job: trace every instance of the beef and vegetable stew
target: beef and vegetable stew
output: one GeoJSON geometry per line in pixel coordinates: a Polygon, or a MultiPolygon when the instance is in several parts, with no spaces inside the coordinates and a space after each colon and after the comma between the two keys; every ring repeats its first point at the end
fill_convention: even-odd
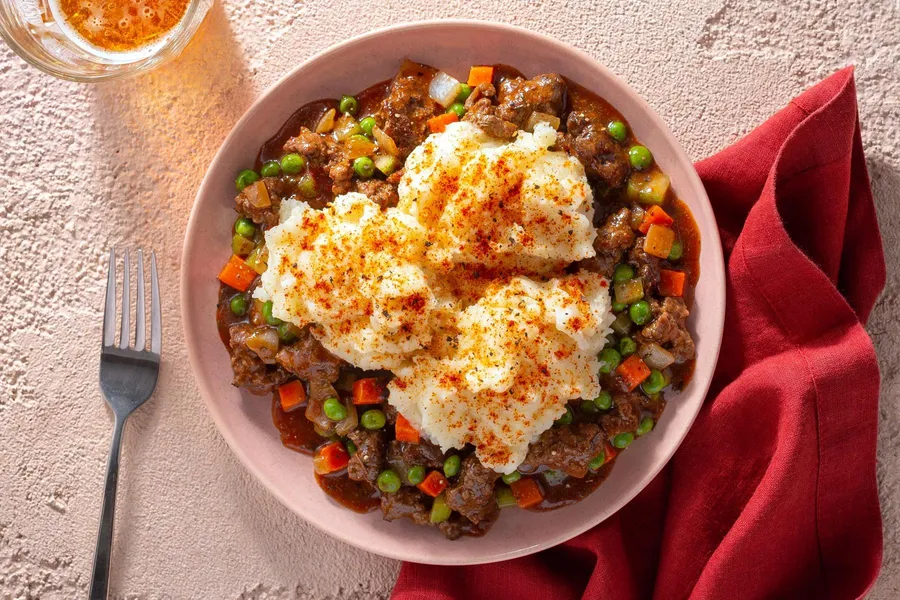
{"type": "MultiPolygon", "coordinates": [[[[324,492],[354,512],[382,511],[386,521],[402,519],[439,528],[449,539],[484,535],[504,509],[552,510],[577,502],[597,488],[609,474],[619,453],[653,430],[665,407],[667,389],[679,390],[690,380],[696,351],[687,324],[697,279],[700,239],[690,211],[670,187],[669,180],[617,110],[600,97],[557,73],[541,74],[530,79],[507,65],[473,67],[465,84],[437,69],[407,61],[392,80],[378,83],[354,95],[314,102],[302,106],[259,152],[254,166],[238,173],[231,258],[222,270],[217,324],[232,361],[234,385],[271,399],[272,418],[286,448],[312,455],[316,477],[324,492]],[[286,210],[297,204],[321,213],[339,196],[357,191],[384,211],[393,210],[412,186],[407,159],[431,136],[478,134],[488,154],[533,134],[551,132],[547,150],[559,160],[574,159],[592,194],[590,255],[564,264],[517,266],[516,277],[526,276],[542,285],[571,276],[599,280],[608,317],[594,355],[584,359],[598,367],[592,375],[600,391],[595,396],[564,398],[544,430],[534,430],[530,443],[512,468],[496,469],[485,466],[487,441],[442,449],[425,424],[426,416],[403,415],[391,398],[410,382],[402,369],[362,368],[338,356],[343,351],[316,322],[299,325],[279,316],[276,297],[261,292],[265,273],[275,260],[267,234],[286,220],[286,210]]],[[[487,267],[475,258],[453,272],[453,279],[510,281],[508,261],[487,267]]],[[[441,358],[459,349],[459,330],[428,346],[441,358]]],[[[493,211],[513,210],[513,201],[506,197],[491,205],[493,211]]],[[[463,193],[455,181],[440,188],[437,196],[463,193]]],[[[406,357],[404,365],[417,362],[421,347],[406,357]]],[[[510,188],[524,195],[521,182],[510,188]]],[[[499,158],[494,169],[509,166],[499,158]]]]}

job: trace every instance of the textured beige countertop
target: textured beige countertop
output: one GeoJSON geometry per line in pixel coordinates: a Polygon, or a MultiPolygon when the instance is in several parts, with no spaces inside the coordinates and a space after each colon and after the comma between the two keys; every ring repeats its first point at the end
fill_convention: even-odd
{"type": "Polygon", "coordinates": [[[281,506],[236,462],[206,413],[187,362],[177,301],[182,238],[195,190],[220,141],[258,94],[299,62],[327,46],[374,27],[431,17],[497,18],[549,34],[583,49],[618,73],[658,111],[694,158],[700,159],[732,143],[811,84],[847,64],[855,64],[865,146],[888,256],[889,283],[869,325],[883,369],[878,471],[885,527],[885,566],[872,598],[900,597],[900,399],[897,395],[900,324],[897,272],[900,243],[900,0],[771,2],[760,0],[691,0],[653,3],[637,0],[510,1],[324,0],[228,0],[216,4],[201,35],[179,60],[138,79],[90,86],[58,81],[31,68],[0,44],[0,423],[0,598],[83,598],[89,578],[112,420],[97,389],[100,318],[108,247],[154,247],[159,254],[164,304],[164,361],[157,396],[133,417],[126,432],[111,590],[115,598],[254,598],[347,599],[387,597],[400,565],[332,541],[281,506]]]}

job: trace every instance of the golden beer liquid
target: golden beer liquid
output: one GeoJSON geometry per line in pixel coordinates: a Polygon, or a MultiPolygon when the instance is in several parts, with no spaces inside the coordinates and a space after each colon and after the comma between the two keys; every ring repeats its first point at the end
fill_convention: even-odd
{"type": "Polygon", "coordinates": [[[56,0],[69,27],[93,46],[104,50],[117,52],[132,51],[160,40],[168,32],[178,24],[184,16],[190,0],[56,0]]]}

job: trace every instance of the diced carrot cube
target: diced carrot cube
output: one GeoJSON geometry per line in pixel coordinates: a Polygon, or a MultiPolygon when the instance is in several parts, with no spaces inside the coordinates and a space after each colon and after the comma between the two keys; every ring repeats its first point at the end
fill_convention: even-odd
{"type": "Polygon", "coordinates": [[[239,291],[243,292],[248,289],[258,274],[237,255],[232,256],[218,275],[218,279],[223,283],[239,291]]]}
{"type": "Polygon", "coordinates": [[[448,481],[440,471],[432,470],[421,483],[417,485],[418,489],[432,497],[436,497],[441,494],[448,485],[448,481]]]}
{"type": "Polygon", "coordinates": [[[517,503],[520,508],[529,508],[535,506],[541,502],[544,498],[539,486],[533,478],[526,477],[511,483],[510,486],[512,493],[517,503]]]}
{"type": "Polygon", "coordinates": [[[469,75],[467,82],[469,86],[475,87],[483,83],[491,83],[493,79],[494,68],[489,66],[472,66],[469,75]]]}
{"type": "Polygon", "coordinates": [[[660,281],[658,287],[659,292],[662,296],[679,297],[683,295],[686,276],[684,272],[671,270],[662,269],[660,272],[660,281]]]}
{"type": "Polygon", "coordinates": [[[453,112],[449,112],[430,118],[427,122],[429,129],[432,133],[437,133],[445,131],[447,125],[448,125],[459,120],[458,115],[453,112]]]}
{"type": "Polygon", "coordinates": [[[616,372],[622,379],[629,391],[634,389],[650,375],[651,370],[637,354],[632,354],[617,367],[616,372]]]}
{"type": "Polygon", "coordinates": [[[655,224],[667,227],[674,223],[674,219],[670,216],[660,207],[653,205],[645,213],[642,221],[639,227],[639,231],[646,235],[651,225],[655,224]]]}
{"type": "Polygon", "coordinates": [[[316,453],[314,460],[314,468],[315,472],[322,475],[332,473],[343,469],[348,465],[350,457],[342,443],[338,442],[332,442],[320,448],[316,453]]]}
{"type": "Polygon", "coordinates": [[[353,398],[352,402],[356,405],[362,405],[377,404],[381,402],[382,386],[376,378],[364,378],[354,382],[352,390],[353,398]]]}
{"type": "Polygon", "coordinates": [[[395,438],[399,441],[417,444],[420,442],[420,434],[404,416],[398,413],[395,425],[395,438]]]}
{"type": "Polygon", "coordinates": [[[279,400],[282,408],[285,412],[289,412],[299,407],[305,403],[307,398],[305,388],[302,382],[298,380],[295,380],[278,387],[279,400]]]}

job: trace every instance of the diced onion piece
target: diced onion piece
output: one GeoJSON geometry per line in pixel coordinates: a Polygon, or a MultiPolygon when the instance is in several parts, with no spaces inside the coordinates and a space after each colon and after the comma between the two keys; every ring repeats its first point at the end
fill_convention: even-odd
{"type": "Polygon", "coordinates": [[[338,422],[335,428],[335,433],[342,437],[346,435],[357,427],[358,423],[358,415],[356,407],[352,402],[341,402],[347,410],[347,417],[338,422]]]}
{"type": "Polygon", "coordinates": [[[264,182],[260,180],[253,183],[246,187],[243,191],[243,193],[247,199],[249,204],[256,208],[268,208],[271,204],[271,200],[267,189],[264,182]]]}
{"type": "Polygon", "coordinates": [[[623,304],[631,304],[643,298],[643,284],[642,280],[639,276],[638,278],[623,282],[618,282],[614,284],[615,301],[623,304]]]}
{"type": "Polygon", "coordinates": [[[458,95],[461,89],[461,85],[459,81],[451,76],[444,72],[438,72],[431,81],[429,88],[429,96],[436,102],[445,108],[452,104],[458,95]]]}
{"type": "Polygon", "coordinates": [[[245,261],[247,265],[260,275],[265,272],[267,268],[268,250],[264,243],[262,243],[252,250],[245,261]]]}
{"type": "Polygon", "coordinates": [[[364,136],[360,135],[355,135],[348,138],[345,142],[348,158],[352,160],[364,156],[370,156],[374,154],[377,149],[376,144],[364,136]]]}
{"type": "Polygon", "coordinates": [[[675,358],[673,354],[663,348],[659,344],[653,343],[642,344],[638,351],[638,353],[647,365],[653,369],[661,370],[667,368],[675,362],[675,358]]]}
{"type": "Polygon", "coordinates": [[[344,114],[338,119],[334,125],[334,129],[332,134],[335,140],[340,142],[345,140],[351,136],[357,134],[361,134],[363,131],[358,122],[351,114],[344,114]]]}
{"type": "Polygon", "coordinates": [[[649,172],[634,172],[629,179],[627,187],[627,194],[630,200],[644,204],[663,205],[670,186],[670,178],[662,172],[656,171],[649,172]]]}
{"type": "Polygon", "coordinates": [[[533,112],[526,123],[526,131],[533,132],[535,126],[539,123],[548,123],[553,129],[558,130],[561,122],[559,117],[551,114],[540,112],[533,112]]]}
{"type": "Polygon", "coordinates": [[[373,128],[372,133],[375,140],[381,149],[383,151],[392,156],[399,156],[400,152],[394,140],[379,127],[376,124],[373,128]]]}
{"type": "Polygon", "coordinates": [[[276,329],[269,327],[262,327],[256,329],[247,336],[246,346],[258,354],[265,361],[265,354],[272,356],[278,351],[279,345],[279,337],[276,329]]]}
{"type": "Polygon", "coordinates": [[[334,109],[330,109],[323,114],[315,128],[315,133],[328,133],[334,128],[336,111],[334,109]]]}
{"type": "Polygon", "coordinates": [[[645,212],[643,208],[639,206],[633,206],[631,212],[630,226],[634,230],[638,231],[644,219],[645,212]]]}
{"type": "Polygon", "coordinates": [[[610,326],[614,333],[620,336],[627,336],[630,332],[632,322],[627,311],[624,311],[618,315],[615,320],[610,326]]]}
{"type": "Polygon", "coordinates": [[[374,158],[374,163],[377,169],[385,175],[389,175],[396,170],[397,163],[397,159],[392,156],[380,154],[374,158]]]}

